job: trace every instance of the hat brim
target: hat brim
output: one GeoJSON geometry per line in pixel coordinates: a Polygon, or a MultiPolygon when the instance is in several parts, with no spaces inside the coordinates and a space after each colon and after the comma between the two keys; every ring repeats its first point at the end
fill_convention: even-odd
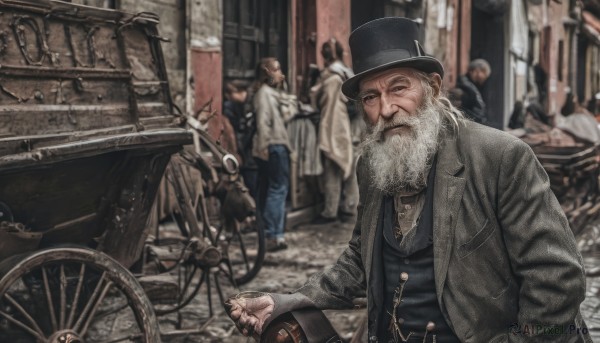
{"type": "Polygon", "coordinates": [[[438,73],[443,79],[444,73],[444,69],[440,62],[435,58],[427,56],[420,56],[418,57],[410,58],[391,62],[377,66],[378,67],[371,68],[356,74],[344,82],[342,86],[342,93],[347,97],[356,100],[359,92],[359,83],[364,77],[373,73],[396,67],[407,67],[416,69],[428,73],[438,73]]]}

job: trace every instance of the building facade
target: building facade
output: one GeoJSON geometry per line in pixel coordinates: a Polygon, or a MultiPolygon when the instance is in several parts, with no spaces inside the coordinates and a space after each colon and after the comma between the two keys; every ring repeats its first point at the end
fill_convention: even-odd
{"type": "MultiPolygon", "coordinates": [[[[600,0],[522,0],[518,1],[498,0],[207,0],[204,1],[163,0],[136,1],[132,0],[73,0],[72,2],[101,7],[116,8],[132,12],[147,11],[159,13],[161,34],[170,41],[163,44],[174,99],[182,110],[192,112],[212,99],[213,108],[220,114],[223,82],[232,79],[253,80],[255,67],[261,57],[274,56],[279,59],[288,78],[289,91],[300,95],[305,91],[312,66],[323,67],[318,47],[332,36],[347,46],[347,39],[352,29],[372,19],[387,16],[406,16],[422,23],[425,50],[445,63],[446,70],[445,85],[448,89],[454,85],[458,76],[466,72],[469,61],[475,58],[484,58],[490,62],[493,72],[483,91],[489,110],[490,125],[501,129],[506,127],[515,101],[540,101],[550,115],[560,112],[568,91],[573,92],[581,102],[590,102],[600,90],[600,19],[600,0]]],[[[350,56],[347,51],[343,59],[350,65],[350,56]]]]}
{"type": "MultiPolygon", "coordinates": [[[[221,114],[224,82],[235,79],[254,80],[256,66],[261,58],[269,56],[278,58],[287,77],[288,90],[306,101],[312,72],[323,67],[320,46],[327,40],[334,37],[345,47],[344,62],[352,64],[346,41],[352,30],[372,19],[389,16],[409,17],[421,23],[425,51],[442,61],[445,67],[444,85],[447,90],[454,86],[458,77],[467,72],[469,62],[476,58],[484,58],[491,64],[492,72],[482,91],[488,110],[488,125],[501,129],[507,128],[515,102],[539,102],[550,116],[559,113],[570,91],[584,104],[600,103],[600,68],[600,0],[310,0],[148,0],[143,2],[132,0],[71,0],[75,3],[137,12],[148,11],[158,13],[161,19],[159,29],[164,40],[163,47],[173,99],[182,112],[193,113],[209,103],[215,115],[208,123],[207,131],[225,146],[232,146],[226,135],[221,114]]],[[[306,194],[305,180],[294,180],[291,193],[293,207],[302,207],[312,202],[306,194]]]]}

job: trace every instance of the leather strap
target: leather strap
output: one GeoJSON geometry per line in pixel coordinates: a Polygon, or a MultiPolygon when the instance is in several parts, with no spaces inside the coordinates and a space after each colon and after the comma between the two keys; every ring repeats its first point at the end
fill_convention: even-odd
{"type": "Polygon", "coordinates": [[[313,309],[302,309],[300,310],[291,311],[292,316],[297,320],[305,335],[309,343],[343,343],[328,319],[321,310],[313,309]]]}

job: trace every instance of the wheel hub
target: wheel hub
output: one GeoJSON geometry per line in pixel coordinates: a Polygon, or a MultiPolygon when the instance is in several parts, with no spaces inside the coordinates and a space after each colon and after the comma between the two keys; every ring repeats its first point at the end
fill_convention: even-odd
{"type": "Polygon", "coordinates": [[[85,343],[83,339],[76,333],[70,330],[64,330],[55,333],[49,338],[48,343],[85,343]]]}

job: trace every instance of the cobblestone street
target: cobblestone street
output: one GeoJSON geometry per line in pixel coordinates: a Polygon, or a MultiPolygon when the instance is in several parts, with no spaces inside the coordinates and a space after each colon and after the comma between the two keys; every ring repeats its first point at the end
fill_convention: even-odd
{"type": "MultiPolygon", "coordinates": [[[[353,225],[337,223],[330,226],[319,226],[303,225],[285,234],[290,246],[288,250],[268,254],[261,272],[253,281],[241,287],[239,291],[254,290],[269,292],[287,292],[298,288],[309,276],[334,262],[349,240],[353,225]]],[[[213,302],[216,308],[217,315],[211,320],[202,333],[188,336],[163,336],[163,342],[228,342],[237,343],[254,341],[241,336],[219,306],[217,297],[213,294],[213,302]]],[[[583,315],[595,341],[600,341],[600,277],[588,277],[587,296],[582,306],[583,315]]],[[[600,237],[600,225],[592,225],[579,240],[579,246],[584,256],[587,271],[597,270],[600,265],[600,248],[598,244],[600,237]]],[[[349,340],[367,311],[363,310],[335,311],[325,311],[327,315],[342,338],[349,340]]],[[[192,305],[185,308],[181,313],[185,327],[196,328],[208,319],[207,301],[201,293],[192,305]]],[[[174,317],[161,318],[161,328],[164,333],[173,329],[174,317]]],[[[224,294],[231,295],[239,292],[230,287],[225,287],[224,294]]]]}
{"type": "MultiPolygon", "coordinates": [[[[283,293],[294,290],[302,285],[310,275],[333,263],[345,247],[351,235],[353,224],[336,223],[329,226],[324,225],[318,226],[302,225],[286,233],[286,240],[289,246],[287,250],[267,254],[262,269],[255,279],[235,290],[227,284],[223,292],[226,296],[235,294],[240,291],[250,290],[283,293]]],[[[220,306],[218,297],[214,293],[212,299],[216,309],[216,316],[211,320],[202,333],[188,336],[169,336],[163,337],[163,342],[252,342],[238,333],[231,321],[220,306]]],[[[338,333],[345,339],[350,339],[366,310],[350,310],[348,311],[325,311],[338,333]]],[[[208,319],[208,309],[207,302],[204,293],[198,295],[192,304],[183,309],[180,314],[183,319],[183,328],[197,328],[208,319]]],[[[161,332],[167,332],[175,329],[174,324],[176,316],[172,315],[161,318],[161,332]]]]}

